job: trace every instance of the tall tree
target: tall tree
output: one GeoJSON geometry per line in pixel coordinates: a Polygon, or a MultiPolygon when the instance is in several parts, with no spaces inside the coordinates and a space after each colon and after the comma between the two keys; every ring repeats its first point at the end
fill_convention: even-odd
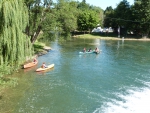
{"type": "Polygon", "coordinates": [[[86,0],[82,0],[82,2],[78,4],[79,14],[77,22],[78,26],[78,30],[85,31],[87,31],[91,32],[91,30],[97,26],[99,23],[102,27],[103,16],[103,12],[101,8],[93,6],[90,6],[90,5],[86,3],[86,0]]]}
{"type": "Polygon", "coordinates": [[[108,6],[104,12],[105,17],[104,20],[104,26],[107,27],[115,27],[114,21],[113,18],[115,18],[114,15],[114,10],[110,5],[109,8],[108,6]]]}
{"type": "Polygon", "coordinates": [[[89,9],[94,11],[96,14],[97,12],[97,14],[99,17],[99,25],[102,26],[103,26],[104,12],[103,14],[104,11],[99,7],[91,5],[89,9]]]}
{"type": "Polygon", "coordinates": [[[40,33],[44,27],[43,24],[45,20],[47,17],[47,13],[50,13],[52,4],[53,4],[53,1],[51,0],[28,0],[26,1],[25,1],[27,8],[28,6],[29,16],[29,23],[30,23],[26,30],[26,33],[31,37],[30,41],[31,39],[31,43],[34,43],[39,35],[40,35],[40,33]]]}
{"type": "Polygon", "coordinates": [[[76,2],[70,2],[63,0],[58,0],[57,7],[56,5],[57,9],[57,13],[58,17],[57,18],[58,26],[57,26],[61,33],[62,32],[66,37],[66,38],[70,37],[70,32],[74,30],[76,30],[77,26],[77,17],[78,13],[77,10],[77,6],[76,2]]]}
{"type": "Polygon", "coordinates": [[[141,0],[140,9],[139,10],[140,16],[139,20],[141,21],[141,29],[142,27],[141,31],[143,36],[143,38],[147,38],[149,34],[150,28],[150,0],[141,0]]]}
{"type": "MultiPolygon", "coordinates": [[[[1,0],[0,3],[0,42],[0,68],[1,68],[4,69],[6,65],[7,69],[7,71],[12,71],[14,68],[19,67],[20,64],[25,60],[26,56],[30,56],[32,54],[31,52],[32,48],[30,41],[28,37],[25,33],[25,29],[28,24],[28,10],[26,6],[24,4],[24,0],[18,0],[20,1],[12,0],[1,0]]],[[[2,73],[2,70],[0,69],[1,71],[2,73]]]]}
{"type": "Polygon", "coordinates": [[[78,4],[78,9],[85,10],[89,9],[90,5],[89,7],[89,4],[86,3],[86,0],[81,0],[83,1],[78,4]]]}
{"type": "Polygon", "coordinates": [[[141,24],[140,20],[141,16],[139,9],[141,8],[141,1],[139,0],[135,0],[134,4],[131,8],[132,14],[131,12],[131,17],[132,23],[130,23],[131,28],[132,32],[133,30],[135,34],[142,34],[139,32],[141,32],[140,28],[141,30],[141,24]]]}
{"type": "Polygon", "coordinates": [[[85,11],[81,12],[81,14],[79,14],[78,19],[77,23],[78,21],[78,29],[82,31],[90,31],[90,33],[92,29],[97,26],[97,24],[101,23],[100,22],[100,19],[98,14],[94,11],[90,10],[85,11]]]}
{"type": "Polygon", "coordinates": [[[130,18],[131,10],[130,9],[131,7],[128,1],[127,3],[127,0],[124,0],[122,1],[118,4],[118,5],[115,10],[115,17],[119,20],[116,20],[116,22],[119,26],[123,26],[127,27],[127,23],[128,24],[126,20],[129,20],[130,18]]]}

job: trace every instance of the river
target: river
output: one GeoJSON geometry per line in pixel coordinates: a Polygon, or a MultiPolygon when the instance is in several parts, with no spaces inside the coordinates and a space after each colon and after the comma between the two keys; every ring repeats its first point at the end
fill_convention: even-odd
{"type": "Polygon", "coordinates": [[[24,84],[28,84],[28,88],[17,86],[16,89],[22,89],[22,96],[18,97],[16,101],[14,101],[15,107],[13,110],[14,113],[150,113],[150,97],[149,99],[150,92],[150,41],[115,41],[111,40],[89,39],[75,39],[75,40],[66,42],[61,44],[56,41],[49,44],[49,46],[53,48],[49,53],[38,58],[39,63],[36,67],[26,70],[21,70],[18,74],[20,79],[25,80],[24,84]],[[38,66],[39,68],[44,61],[47,64],[55,63],[55,67],[47,72],[40,73],[36,73],[35,70],[38,66]],[[79,51],[81,51],[84,47],[93,49],[97,47],[102,50],[100,54],[91,54],[79,55],[79,51]]]}

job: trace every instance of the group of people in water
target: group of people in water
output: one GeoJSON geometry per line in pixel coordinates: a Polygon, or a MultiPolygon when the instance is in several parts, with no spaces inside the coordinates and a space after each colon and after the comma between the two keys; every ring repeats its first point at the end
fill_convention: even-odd
{"type": "MultiPolygon", "coordinates": [[[[96,47],[94,51],[97,52],[99,52],[99,49],[96,47]]],[[[93,51],[91,48],[87,51],[89,52],[93,51]]],[[[83,52],[86,52],[86,48],[85,49],[84,47],[83,52]]]]}

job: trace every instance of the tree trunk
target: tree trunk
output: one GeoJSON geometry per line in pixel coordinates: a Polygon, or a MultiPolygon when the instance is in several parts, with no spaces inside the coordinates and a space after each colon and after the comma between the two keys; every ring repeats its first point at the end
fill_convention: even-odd
{"type": "Polygon", "coordinates": [[[31,38],[31,43],[33,44],[36,40],[39,35],[42,28],[40,25],[39,25],[37,29],[34,33],[31,38]]]}

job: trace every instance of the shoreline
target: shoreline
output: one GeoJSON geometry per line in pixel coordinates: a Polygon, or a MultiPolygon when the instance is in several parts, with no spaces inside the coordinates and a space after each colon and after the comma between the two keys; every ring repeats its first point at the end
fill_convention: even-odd
{"type": "Polygon", "coordinates": [[[31,60],[37,57],[39,57],[46,54],[51,50],[52,50],[52,48],[48,46],[43,46],[43,49],[42,49],[36,53],[34,54],[32,54],[34,55],[30,57],[26,57],[26,61],[25,59],[24,64],[21,65],[23,65],[29,62],[31,62],[31,60]]]}
{"type": "Polygon", "coordinates": [[[82,38],[91,39],[95,39],[108,40],[121,40],[134,41],[150,41],[150,38],[142,38],[138,39],[134,38],[127,38],[121,37],[123,38],[115,37],[109,37],[111,36],[105,37],[94,35],[89,34],[85,34],[83,35],[77,35],[72,37],[77,38],[82,38]]]}
{"type": "Polygon", "coordinates": [[[48,46],[44,46],[42,51],[41,51],[34,55],[37,56],[39,56],[37,57],[47,54],[51,49],[52,51],[52,48],[48,46]]]}

